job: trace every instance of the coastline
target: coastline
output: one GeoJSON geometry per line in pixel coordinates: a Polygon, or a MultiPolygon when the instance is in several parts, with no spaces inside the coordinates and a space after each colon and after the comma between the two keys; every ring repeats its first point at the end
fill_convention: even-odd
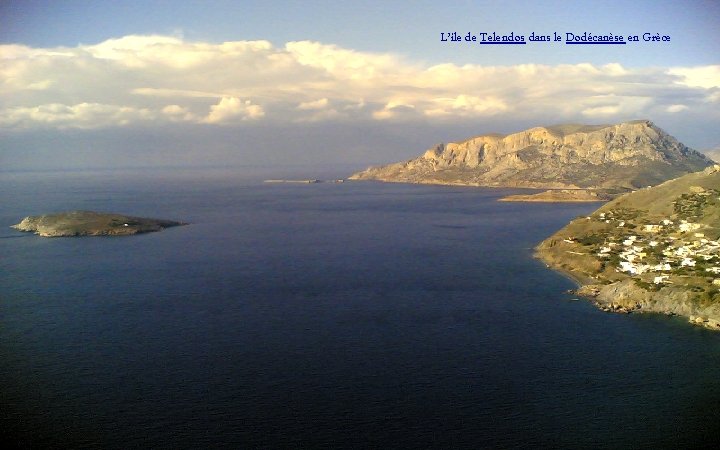
{"type": "Polygon", "coordinates": [[[519,202],[542,203],[598,203],[605,202],[608,200],[598,199],[587,200],[581,199],[546,199],[532,198],[532,196],[510,196],[503,198],[497,200],[500,202],[519,202]]]}
{"type": "Polygon", "coordinates": [[[593,284],[590,278],[584,275],[573,272],[565,268],[551,265],[548,261],[543,258],[539,251],[535,250],[537,251],[533,254],[533,257],[541,262],[549,269],[554,271],[573,282],[578,290],[584,286],[593,284]]]}
{"type": "Polygon", "coordinates": [[[651,292],[640,287],[630,278],[625,279],[608,284],[602,284],[588,275],[559,266],[540,249],[536,249],[534,256],[545,264],[547,268],[551,269],[572,281],[578,287],[572,291],[579,297],[585,298],[602,311],[625,314],[636,313],[646,313],[685,317],[690,324],[716,331],[720,331],[720,307],[711,304],[704,307],[692,300],[692,293],[681,287],[667,287],[655,292],[651,292]]]}
{"type": "MultiPolygon", "coordinates": [[[[346,179],[352,181],[373,182],[407,184],[448,186],[471,187],[497,188],[514,189],[527,189],[542,190],[553,189],[557,190],[562,189],[568,189],[573,190],[584,189],[577,186],[560,183],[541,183],[529,182],[501,183],[490,183],[470,182],[458,180],[457,181],[430,179],[413,180],[379,177],[356,176],[360,173],[356,173],[346,179]]],[[[607,200],[598,200],[602,202],[607,200]]]]}
{"type": "Polygon", "coordinates": [[[621,313],[648,312],[687,317],[689,323],[720,331],[720,174],[720,165],[713,165],[699,172],[691,173],[653,187],[644,188],[618,197],[587,216],[578,217],[536,246],[535,255],[549,267],[574,281],[580,287],[574,292],[589,299],[602,310],[621,313]]]}
{"type": "Polygon", "coordinates": [[[577,203],[600,202],[606,202],[612,199],[612,195],[610,195],[605,191],[590,189],[551,189],[543,192],[532,194],[519,194],[507,196],[497,200],[507,202],[533,202],[556,203],[577,203]]]}

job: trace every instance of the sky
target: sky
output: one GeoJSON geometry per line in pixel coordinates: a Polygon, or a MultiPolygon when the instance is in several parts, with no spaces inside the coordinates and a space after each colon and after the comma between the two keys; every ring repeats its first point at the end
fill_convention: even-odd
{"type": "Polygon", "coordinates": [[[491,132],[508,133],[535,126],[565,123],[607,124],[647,118],[694,149],[720,148],[720,2],[716,1],[472,1],[356,2],[320,1],[67,1],[1,0],[0,7],[0,169],[247,165],[364,166],[412,158],[435,144],[491,132]],[[637,36],[641,40],[620,45],[566,45],[567,34],[622,37],[637,36]],[[484,45],[463,39],[468,33],[478,39],[485,33],[525,38],[526,45],[484,45]],[[561,37],[561,42],[529,42],[530,34],[561,37]],[[669,41],[643,41],[644,34],[655,36],[669,41]],[[463,38],[458,43],[447,38],[453,31],[463,38]]]}

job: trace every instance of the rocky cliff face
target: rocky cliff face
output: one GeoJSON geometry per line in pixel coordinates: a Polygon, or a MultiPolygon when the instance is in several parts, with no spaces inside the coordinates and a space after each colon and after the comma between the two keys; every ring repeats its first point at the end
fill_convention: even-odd
{"type": "Polygon", "coordinates": [[[699,171],[713,163],[705,156],[687,147],[649,121],[641,120],[612,125],[585,126],[581,125],[564,125],[549,127],[539,127],[508,135],[483,135],[458,143],[441,144],[428,150],[420,157],[409,161],[371,168],[353,175],[349,179],[418,183],[541,188],[561,188],[626,189],[652,185],[690,172],[699,171]]]}

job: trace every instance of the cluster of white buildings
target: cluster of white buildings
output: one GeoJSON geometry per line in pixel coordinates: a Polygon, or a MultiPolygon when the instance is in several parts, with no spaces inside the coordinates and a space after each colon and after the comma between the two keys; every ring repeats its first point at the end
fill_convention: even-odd
{"type": "MultiPolygon", "coordinates": [[[[619,256],[619,263],[615,270],[632,275],[646,274],[647,279],[651,278],[656,285],[670,283],[670,274],[673,270],[684,268],[697,276],[708,277],[715,277],[713,284],[720,284],[720,241],[707,239],[703,233],[697,232],[702,226],[699,224],[681,220],[677,223],[665,218],[659,223],[641,225],[639,234],[626,235],[609,239],[599,248],[597,253],[600,258],[609,258],[613,255],[619,256]],[[699,261],[709,262],[713,265],[708,267],[703,263],[704,270],[697,265],[699,261]],[[658,245],[662,252],[657,251],[658,245]]],[[[598,214],[599,220],[608,223],[618,221],[617,228],[626,228],[628,224],[615,218],[612,212],[598,214]]]]}

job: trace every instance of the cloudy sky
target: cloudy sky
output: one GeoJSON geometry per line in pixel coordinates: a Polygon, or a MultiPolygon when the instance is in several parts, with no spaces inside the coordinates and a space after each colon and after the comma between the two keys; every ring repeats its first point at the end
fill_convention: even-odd
{"type": "Polygon", "coordinates": [[[341,2],[221,1],[4,1],[0,5],[0,164],[4,169],[232,165],[366,165],[413,157],[434,144],[490,132],[511,132],[534,126],[569,122],[595,124],[648,118],[691,147],[701,150],[720,147],[720,1],[623,1],[573,2],[564,1],[364,2],[360,5],[341,2]],[[441,33],[528,35],[579,34],[639,36],[641,41],[620,45],[566,45],[562,42],[538,42],[525,45],[481,45],[476,42],[441,42],[441,33]],[[643,33],[671,37],[669,42],[643,42],[643,33]]]}

